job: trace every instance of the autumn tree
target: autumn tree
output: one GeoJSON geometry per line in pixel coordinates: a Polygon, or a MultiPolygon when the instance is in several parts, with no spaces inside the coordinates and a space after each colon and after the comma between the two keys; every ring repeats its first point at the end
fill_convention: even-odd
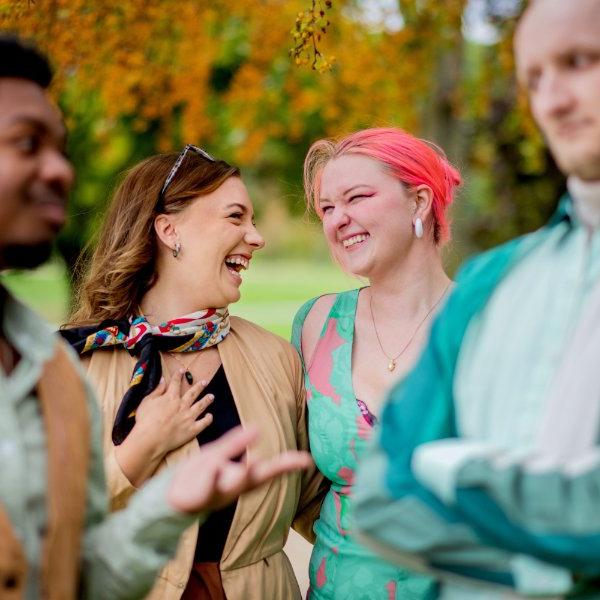
{"type": "MultiPolygon", "coordinates": [[[[466,174],[466,187],[455,213],[457,257],[540,225],[556,199],[555,179],[547,177],[552,169],[513,79],[511,37],[519,3],[515,0],[487,0],[484,18],[494,23],[496,38],[481,44],[464,36],[469,4],[464,0],[399,0],[395,2],[352,0],[139,0],[135,2],[75,0],[0,0],[0,27],[32,38],[53,58],[58,75],[53,91],[65,108],[72,134],[70,151],[81,176],[74,196],[72,225],[63,238],[63,251],[69,263],[92,232],[115,174],[151,152],[177,148],[192,141],[245,168],[246,178],[260,190],[273,189],[293,213],[303,210],[299,182],[302,160],[307,147],[316,137],[342,134],[360,127],[393,124],[438,142],[466,174]],[[372,15],[376,6],[386,6],[388,10],[372,15]]],[[[259,212],[264,194],[255,194],[259,212]]]]}

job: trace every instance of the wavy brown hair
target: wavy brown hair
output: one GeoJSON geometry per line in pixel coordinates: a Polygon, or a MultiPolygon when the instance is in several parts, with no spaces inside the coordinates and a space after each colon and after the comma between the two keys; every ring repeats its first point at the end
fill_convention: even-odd
{"type": "Polygon", "coordinates": [[[157,215],[181,212],[194,198],[211,193],[221,186],[227,178],[240,175],[239,169],[221,160],[210,161],[193,152],[189,151],[159,203],[159,193],[178,156],[174,153],[157,155],[146,159],[129,170],[114,193],[102,225],[96,238],[97,244],[91,243],[92,250],[81,256],[89,255],[89,260],[80,259],[77,269],[80,283],[76,292],[74,307],[69,320],[68,326],[92,324],[108,319],[123,319],[135,314],[144,295],[154,282],[158,245],[153,223],[157,215]]]}

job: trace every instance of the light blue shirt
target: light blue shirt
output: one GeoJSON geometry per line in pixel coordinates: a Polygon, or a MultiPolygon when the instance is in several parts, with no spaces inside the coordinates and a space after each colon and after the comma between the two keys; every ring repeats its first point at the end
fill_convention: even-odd
{"type": "MultiPolygon", "coordinates": [[[[8,296],[4,307],[3,322],[4,334],[22,358],[8,377],[0,367],[0,502],[9,516],[15,533],[21,542],[28,562],[26,598],[40,598],[40,571],[42,538],[47,518],[46,498],[47,476],[46,438],[39,402],[34,392],[44,364],[52,356],[57,339],[49,326],[32,311],[8,296]]],[[[134,496],[126,510],[107,516],[108,502],[105,486],[101,445],[101,418],[90,388],[86,385],[92,430],[91,465],[88,481],[88,493],[83,550],[82,580],[84,593],[89,598],[113,600],[142,597],[150,588],[158,571],[175,552],[180,533],[193,522],[194,517],[177,513],[166,503],[166,492],[172,473],[167,471],[153,480],[134,496]]],[[[79,360],[73,354],[73,364],[79,369],[79,360]]]]}

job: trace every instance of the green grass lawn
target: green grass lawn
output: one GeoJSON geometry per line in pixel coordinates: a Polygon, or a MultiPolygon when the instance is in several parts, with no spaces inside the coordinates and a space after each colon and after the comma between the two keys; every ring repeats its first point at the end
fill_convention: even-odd
{"type": "MultiPolygon", "coordinates": [[[[242,299],[230,308],[231,313],[244,317],[284,337],[289,338],[293,316],[300,305],[308,299],[326,292],[345,290],[362,285],[358,280],[347,276],[327,260],[320,262],[263,260],[259,258],[253,260],[250,269],[243,274],[242,299]]],[[[3,283],[16,295],[42,314],[54,324],[58,325],[64,321],[68,305],[69,293],[64,271],[58,263],[50,263],[33,272],[13,272],[2,276],[3,283]]]]}

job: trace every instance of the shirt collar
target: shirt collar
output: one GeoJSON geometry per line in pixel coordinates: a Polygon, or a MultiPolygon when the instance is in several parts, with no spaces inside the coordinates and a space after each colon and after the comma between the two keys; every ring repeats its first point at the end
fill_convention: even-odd
{"type": "Polygon", "coordinates": [[[53,355],[56,342],[56,336],[51,326],[32,310],[13,297],[8,291],[4,290],[5,297],[2,316],[3,331],[7,339],[18,351],[22,357],[26,357],[35,363],[43,363],[53,355]]]}
{"type": "Polygon", "coordinates": [[[569,194],[570,193],[565,193],[560,199],[557,207],[550,219],[548,223],[549,226],[555,226],[564,221],[567,221],[570,225],[574,225],[577,221],[574,212],[573,201],[569,194]]]}

